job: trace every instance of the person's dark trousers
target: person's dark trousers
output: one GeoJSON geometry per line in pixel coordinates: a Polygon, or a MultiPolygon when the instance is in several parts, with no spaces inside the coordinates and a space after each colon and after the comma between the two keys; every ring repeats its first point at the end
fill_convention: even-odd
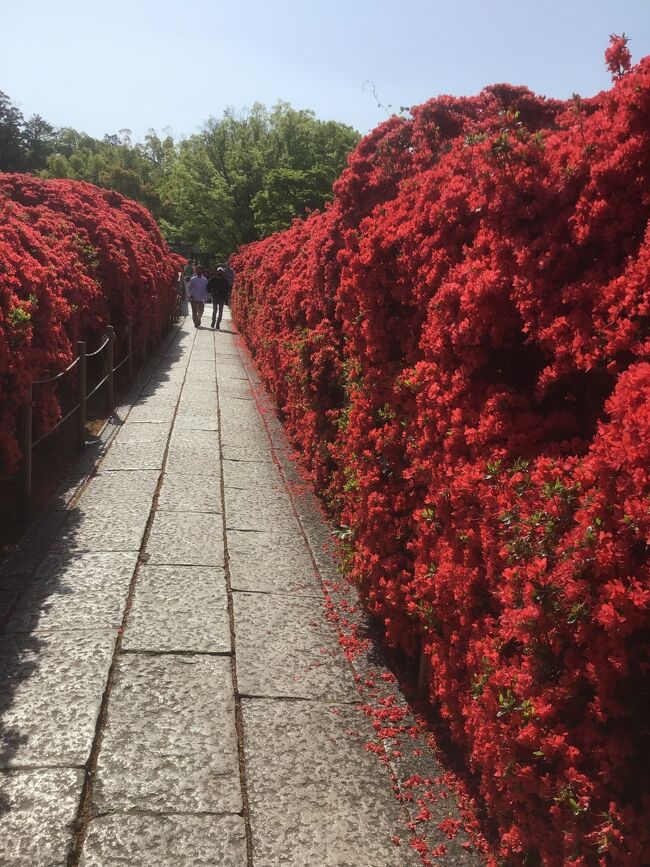
{"type": "Polygon", "coordinates": [[[221,323],[224,305],[224,301],[220,301],[215,298],[213,302],[212,327],[220,328],[220,323],[221,323]]]}

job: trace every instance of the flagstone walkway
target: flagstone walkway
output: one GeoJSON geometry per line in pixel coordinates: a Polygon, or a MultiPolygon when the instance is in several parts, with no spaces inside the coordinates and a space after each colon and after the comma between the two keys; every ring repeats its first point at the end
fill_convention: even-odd
{"type": "MultiPolygon", "coordinates": [[[[51,867],[58,865],[153,867],[280,867],[396,867],[420,863],[414,851],[391,838],[408,839],[408,814],[393,792],[400,775],[362,746],[375,735],[369,720],[358,708],[354,673],[339,646],[336,629],[326,616],[322,581],[333,576],[334,562],[324,549],[329,535],[311,494],[301,484],[283,435],[229,319],[218,333],[209,329],[208,310],[201,330],[186,319],[154,367],[138,380],[135,402],[118,410],[118,430],[87,484],[68,502],[55,506],[32,533],[30,550],[3,570],[0,603],[18,584],[0,641],[0,866],[51,867]]],[[[479,863],[458,845],[451,863],[479,863]]]]}

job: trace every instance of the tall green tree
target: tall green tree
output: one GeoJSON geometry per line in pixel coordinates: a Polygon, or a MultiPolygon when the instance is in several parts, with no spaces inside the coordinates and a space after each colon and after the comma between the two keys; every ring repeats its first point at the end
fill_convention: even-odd
{"type": "Polygon", "coordinates": [[[308,210],[322,207],[331,196],[332,185],[344,166],[348,153],[359,141],[359,134],[350,127],[333,121],[325,122],[318,120],[312,111],[293,109],[288,103],[278,103],[271,111],[257,102],[249,111],[238,115],[231,109],[226,110],[220,119],[211,118],[200,132],[180,144],[178,160],[170,173],[168,190],[174,216],[165,228],[175,238],[185,238],[212,256],[225,257],[237,246],[288,226],[296,216],[303,216],[308,210]]]}
{"type": "Polygon", "coordinates": [[[49,157],[54,151],[56,144],[56,129],[37,113],[31,117],[23,126],[23,136],[26,153],[26,166],[28,171],[37,171],[45,166],[49,157]]]}
{"type": "Polygon", "coordinates": [[[4,92],[0,91],[0,171],[12,172],[24,170],[26,159],[24,133],[23,134],[24,120],[23,115],[4,92]]]}

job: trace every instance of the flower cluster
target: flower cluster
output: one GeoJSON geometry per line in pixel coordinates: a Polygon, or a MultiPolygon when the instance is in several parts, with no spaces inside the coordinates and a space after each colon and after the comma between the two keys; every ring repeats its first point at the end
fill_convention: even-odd
{"type": "MultiPolygon", "coordinates": [[[[178,258],[170,253],[151,215],[141,206],[115,193],[80,182],[64,180],[43,180],[23,174],[0,174],[0,475],[7,476],[21,459],[16,427],[18,410],[26,403],[29,382],[59,372],[76,356],[76,340],[85,339],[91,351],[108,323],[112,323],[118,336],[124,336],[127,319],[132,318],[135,345],[170,315],[175,302],[174,280],[179,266],[178,258]]],[[[57,418],[60,409],[55,395],[41,388],[34,396],[37,422],[44,426],[57,418]]]]}
{"type": "Polygon", "coordinates": [[[391,644],[430,660],[429,692],[478,777],[489,816],[500,832],[494,855],[505,863],[555,865],[650,864],[648,704],[650,601],[650,57],[631,68],[620,40],[607,54],[615,78],[612,89],[588,100],[553,101],[508,85],[491,86],[473,98],[441,97],[413,109],[411,118],[393,118],[368,135],[353,153],[327,209],[237,253],[233,308],[237,320],[306,466],[342,526],[348,571],[391,644]]]}

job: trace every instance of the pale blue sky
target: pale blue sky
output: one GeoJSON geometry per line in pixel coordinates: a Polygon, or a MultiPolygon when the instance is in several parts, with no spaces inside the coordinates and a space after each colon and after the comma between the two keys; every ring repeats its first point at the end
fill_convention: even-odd
{"type": "Polygon", "coordinates": [[[275,0],[39,0],[0,0],[0,86],[27,116],[37,112],[57,126],[71,126],[97,136],[129,127],[140,140],[148,128],[170,127],[175,137],[194,133],[210,115],[219,117],[226,105],[241,109],[258,100],[270,105],[282,98],[297,108],[312,108],[320,118],[345,121],[364,133],[386,117],[363,82],[373,80],[382,103],[395,107],[414,105],[440,93],[473,94],[489,83],[510,81],[549,96],[566,97],[575,91],[587,97],[610,85],[603,58],[610,32],[627,32],[634,61],[650,53],[650,0],[465,0],[459,3],[436,0],[275,0]]]}

